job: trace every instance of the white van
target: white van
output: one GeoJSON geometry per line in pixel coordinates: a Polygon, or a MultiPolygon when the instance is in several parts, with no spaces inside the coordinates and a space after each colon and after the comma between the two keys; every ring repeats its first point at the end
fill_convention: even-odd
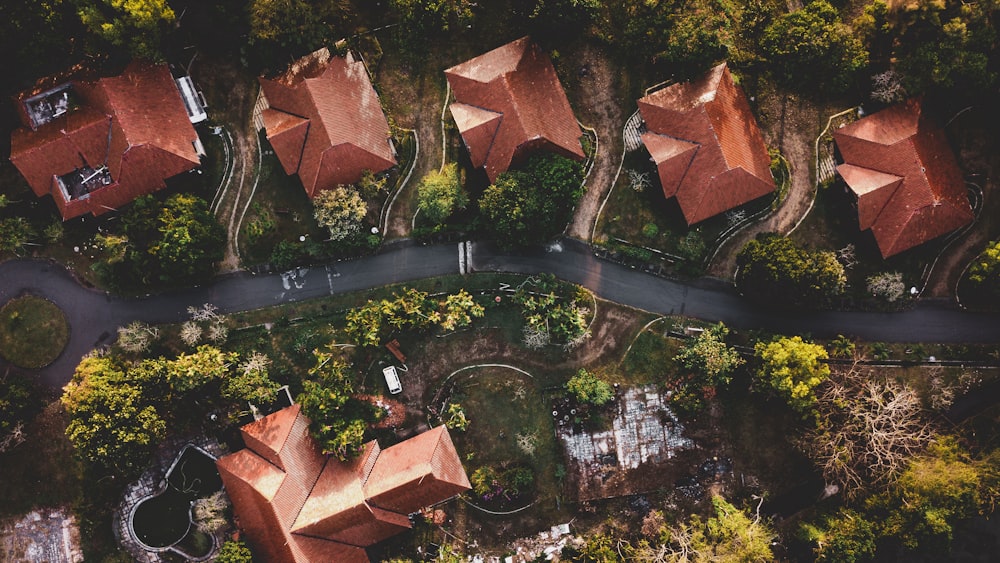
{"type": "Polygon", "coordinates": [[[383,369],[383,374],[387,385],[391,394],[399,394],[402,390],[401,383],[395,366],[389,366],[383,369]]]}

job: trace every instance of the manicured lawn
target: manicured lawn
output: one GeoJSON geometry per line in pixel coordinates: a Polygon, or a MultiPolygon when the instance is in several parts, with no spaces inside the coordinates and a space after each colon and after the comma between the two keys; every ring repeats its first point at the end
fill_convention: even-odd
{"type": "Polygon", "coordinates": [[[64,314],[56,305],[47,300],[32,296],[25,296],[9,301],[0,311],[0,355],[17,366],[33,369],[44,367],[56,359],[64,348],[68,340],[69,328],[64,314]]]}

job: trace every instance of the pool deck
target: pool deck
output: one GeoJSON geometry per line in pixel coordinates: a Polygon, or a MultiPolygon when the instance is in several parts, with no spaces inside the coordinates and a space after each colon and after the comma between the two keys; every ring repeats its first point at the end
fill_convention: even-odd
{"type": "MultiPolygon", "coordinates": [[[[161,563],[167,561],[160,554],[167,549],[159,551],[151,551],[145,548],[134,535],[129,524],[129,518],[136,506],[142,501],[163,491],[166,486],[166,475],[175,459],[184,447],[189,444],[197,446],[217,458],[228,453],[227,449],[217,441],[203,437],[172,441],[159,448],[156,459],[151,467],[126,488],[122,501],[117,507],[114,517],[114,532],[121,545],[138,563],[161,563]]],[[[215,532],[217,548],[224,542],[224,530],[215,532]]],[[[208,560],[214,555],[214,551],[200,560],[208,560]]]]}

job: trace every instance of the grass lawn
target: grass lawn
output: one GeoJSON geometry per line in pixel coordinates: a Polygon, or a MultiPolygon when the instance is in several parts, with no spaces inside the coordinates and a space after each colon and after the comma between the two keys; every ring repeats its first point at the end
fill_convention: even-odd
{"type": "Polygon", "coordinates": [[[455,375],[449,383],[455,383],[450,402],[462,405],[470,421],[469,428],[465,432],[453,431],[452,435],[470,476],[481,467],[497,468],[519,466],[530,467],[534,475],[534,494],[524,495],[508,505],[497,507],[484,502],[472,492],[468,493],[472,503],[502,511],[516,509],[534,501],[534,506],[516,517],[517,521],[547,520],[556,506],[556,499],[561,496],[561,482],[556,476],[560,460],[559,447],[556,442],[549,405],[534,379],[514,370],[497,367],[484,367],[465,370],[455,375]]]}
{"type": "Polygon", "coordinates": [[[64,348],[68,340],[69,328],[64,314],[54,303],[39,297],[25,296],[10,301],[0,309],[0,355],[19,367],[34,369],[44,367],[56,359],[64,348]]]}

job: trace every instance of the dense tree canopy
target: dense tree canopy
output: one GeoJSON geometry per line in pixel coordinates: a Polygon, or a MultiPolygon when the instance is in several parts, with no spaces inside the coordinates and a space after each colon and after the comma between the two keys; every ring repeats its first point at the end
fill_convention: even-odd
{"type": "Polygon", "coordinates": [[[786,85],[800,88],[804,87],[819,91],[841,92],[851,85],[857,77],[859,71],[868,65],[868,54],[862,43],[855,37],[849,27],[842,23],[836,9],[825,0],[813,0],[804,7],[777,18],[763,33],[761,46],[766,57],[771,61],[773,74],[786,85]]]}
{"type": "Polygon", "coordinates": [[[816,402],[815,388],[830,376],[830,366],[820,361],[828,358],[827,351],[820,345],[805,341],[799,336],[779,338],[770,342],[758,342],[755,347],[755,353],[760,362],[758,373],[759,380],[766,386],[774,390],[796,410],[803,413],[808,412],[816,402]]]}
{"type": "Polygon", "coordinates": [[[694,0],[690,1],[664,0],[651,0],[644,2],[624,2],[612,3],[611,13],[618,29],[622,35],[619,40],[622,47],[630,57],[638,57],[645,63],[662,64],[679,78],[688,78],[704,72],[713,64],[726,59],[733,40],[732,34],[736,15],[732,4],[724,0],[694,0]]]}
{"type": "Polygon", "coordinates": [[[161,58],[160,41],[166,26],[173,23],[175,19],[175,13],[166,0],[76,0],[79,16],[84,25],[96,36],[113,45],[126,48],[133,56],[150,59],[157,59],[161,58]]]}
{"type": "Polygon", "coordinates": [[[820,308],[826,306],[843,293],[846,283],[844,269],[833,252],[809,251],[799,247],[789,239],[773,233],[764,233],[758,235],[742,249],[737,258],[739,269],[736,278],[736,285],[744,295],[767,306],[780,308],[785,307],[820,308]]]}
{"type": "Polygon", "coordinates": [[[468,203],[468,196],[461,185],[457,164],[451,163],[446,165],[441,171],[433,171],[427,174],[418,185],[418,202],[421,214],[434,224],[442,224],[455,210],[464,208],[468,203]]]}
{"type": "Polygon", "coordinates": [[[479,201],[480,210],[486,220],[486,226],[500,246],[507,248],[522,247],[546,241],[563,231],[578,200],[582,194],[583,169],[580,163],[555,154],[544,153],[531,156],[521,170],[510,171],[500,174],[495,183],[487,188],[479,201]]]}
{"type": "Polygon", "coordinates": [[[347,313],[345,332],[361,346],[379,346],[393,331],[404,330],[424,330],[437,326],[444,330],[452,330],[471,324],[473,318],[483,317],[485,309],[463,289],[440,300],[431,299],[427,293],[409,287],[401,293],[395,293],[392,299],[370,300],[360,307],[353,309],[347,313]]]}
{"type": "Polygon", "coordinates": [[[348,372],[349,364],[339,358],[334,350],[316,350],[314,353],[316,364],[309,372],[310,379],[303,381],[303,393],[299,395],[298,401],[302,406],[302,412],[311,420],[310,433],[316,439],[324,453],[334,455],[342,460],[351,459],[359,453],[364,442],[364,434],[369,424],[375,421],[381,413],[372,405],[353,396],[354,388],[348,372]]]}
{"type": "Polygon", "coordinates": [[[109,357],[88,356],[81,361],[62,396],[62,403],[71,419],[65,433],[81,457],[90,462],[126,474],[139,470],[144,466],[156,445],[165,437],[166,423],[156,408],[154,398],[143,393],[143,387],[130,378],[127,369],[109,357]]]}
{"type": "Polygon", "coordinates": [[[881,534],[898,540],[905,548],[923,553],[942,553],[950,546],[956,524],[961,520],[975,516],[985,509],[990,509],[998,499],[996,459],[975,460],[953,438],[942,438],[928,448],[927,453],[914,459],[895,485],[886,492],[869,499],[868,503],[881,534]]]}
{"type": "Polygon", "coordinates": [[[297,0],[251,0],[248,5],[250,26],[250,41],[258,50],[267,66],[274,58],[274,63],[284,62],[288,55],[299,56],[318,48],[330,39],[340,39],[353,12],[349,0],[321,0],[317,1],[297,0]]]}

